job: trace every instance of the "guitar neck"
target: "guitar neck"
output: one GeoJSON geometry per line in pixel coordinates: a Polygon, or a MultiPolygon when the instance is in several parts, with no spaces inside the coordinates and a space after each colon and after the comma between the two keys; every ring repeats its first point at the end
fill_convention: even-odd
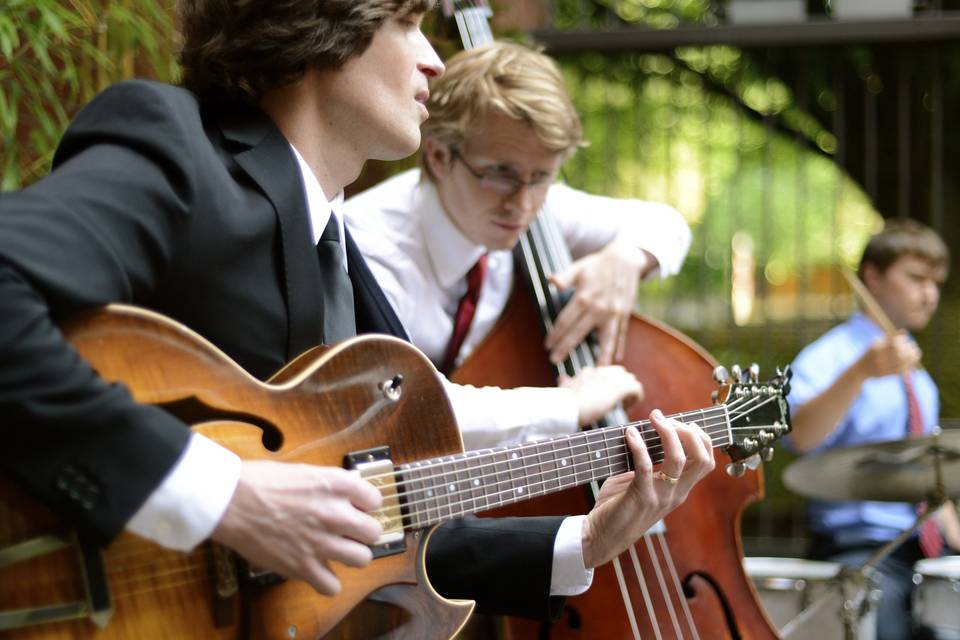
{"type": "MultiPolygon", "coordinates": [[[[625,441],[626,424],[562,436],[535,443],[472,451],[461,454],[403,464],[396,467],[398,497],[403,505],[405,529],[419,529],[454,518],[522,501],[600,480],[632,469],[631,456],[625,441]]],[[[670,416],[681,421],[696,421],[711,437],[715,448],[732,444],[729,414],[726,404],[670,416]]],[[[639,430],[654,465],[663,461],[663,448],[657,431],[646,420],[631,424],[639,430]]]]}

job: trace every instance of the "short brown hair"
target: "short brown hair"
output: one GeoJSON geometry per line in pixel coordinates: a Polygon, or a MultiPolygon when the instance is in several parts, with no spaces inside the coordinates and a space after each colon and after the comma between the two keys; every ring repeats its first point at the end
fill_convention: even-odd
{"type": "Polygon", "coordinates": [[[471,124],[491,111],[528,123],[548,149],[570,155],[582,144],[582,126],[559,69],[552,59],[540,52],[516,43],[498,41],[493,43],[458,53],[445,63],[446,73],[431,81],[428,109],[430,116],[421,127],[423,138],[433,137],[453,148],[461,146],[471,124]]]}
{"type": "Polygon", "coordinates": [[[930,228],[912,219],[905,218],[887,219],[882,231],[871,237],[864,250],[858,271],[861,279],[866,265],[871,265],[882,275],[888,268],[901,257],[909,255],[926,261],[936,268],[943,268],[946,272],[949,262],[949,250],[939,235],[930,228]]]}
{"type": "Polygon", "coordinates": [[[178,13],[183,39],[180,61],[183,71],[182,85],[202,96],[241,97],[256,100],[267,90],[287,86],[299,80],[308,68],[339,68],[349,59],[364,52],[382,23],[389,18],[426,12],[436,0],[178,0],[178,13]]]}

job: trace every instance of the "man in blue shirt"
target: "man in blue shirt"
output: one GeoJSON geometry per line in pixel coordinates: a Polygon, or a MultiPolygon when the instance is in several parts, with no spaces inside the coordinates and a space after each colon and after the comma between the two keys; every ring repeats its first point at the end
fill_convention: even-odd
{"type": "MultiPolygon", "coordinates": [[[[947,246],[934,231],[910,219],[890,220],[882,231],[872,237],[865,248],[858,274],[896,330],[890,335],[866,314],[856,313],[800,352],[792,366],[794,372],[789,399],[794,427],[787,445],[804,454],[819,453],[829,449],[908,437],[909,410],[905,378],[909,377],[922,417],[923,433],[929,433],[939,421],[938,389],[927,372],[919,368],[922,353],[909,332],[925,328],[938,304],[949,261],[947,246]]],[[[916,522],[916,505],[905,503],[810,500],[807,520],[812,534],[810,557],[859,567],[877,550],[916,522]]],[[[924,556],[915,535],[880,563],[878,583],[883,593],[878,615],[878,639],[904,640],[911,637],[910,601],[913,563],[924,556]]],[[[956,512],[945,510],[937,515],[952,546],[957,547],[956,512]]]]}

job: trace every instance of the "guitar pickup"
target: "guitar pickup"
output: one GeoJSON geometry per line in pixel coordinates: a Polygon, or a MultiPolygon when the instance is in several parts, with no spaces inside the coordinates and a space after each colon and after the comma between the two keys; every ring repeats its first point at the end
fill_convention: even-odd
{"type": "Polygon", "coordinates": [[[361,477],[375,486],[383,497],[383,503],[378,511],[371,513],[380,523],[383,529],[383,534],[371,547],[374,558],[402,553],[406,548],[404,535],[402,506],[397,488],[400,482],[390,455],[389,447],[379,447],[350,453],[345,456],[345,467],[358,471],[361,477]]]}

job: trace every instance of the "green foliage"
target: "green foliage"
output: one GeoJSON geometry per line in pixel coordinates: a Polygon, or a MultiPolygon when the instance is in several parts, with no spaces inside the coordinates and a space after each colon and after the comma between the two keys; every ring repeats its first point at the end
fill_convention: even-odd
{"type": "Polygon", "coordinates": [[[94,95],[110,83],[137,76],[169,80],[176,76],[172,0],[127,0],[111,2],[107,0],[6,0],[0,7],[0,53],[3,57],[0,67],[0,138],[3,142],[0,189],[15,189],[45,174],[58,140],[73,114],[94,95]]]}
{"type": "Polygon", "coordinates": [[[701,24],[717,24],[717,19],[711,9],[711,2],[707,0],[595,0],[591,3],[580,0],[553,0],[552,5],[554,26],[560,29],[594,28],[608,26],[612,23],[640,23],[653,28],[671,28],[684,24],[696,23],[701,24]]]}
{"type": "MultiPolygon", "coordinates": [[[[728,46],[684,50],[679,56],[634,53],[615,56],[580,54],[561,59],[591,146],[579,152],[566,166],[565,177],[571,184],[597,193],[667,202],[679,208],[693,228],[694,242],[682,274],[662,287],[645,287],[644,298],[648,304],[662,297],[668,320],[690,330],[718,322],[726,323],[729,310],[722,300],[729,296],[734,236],[748,237],[753,245],[757,276],[769,290],[811,278],[814,270],[836,264],[854,265],[864,241],[880,219],[858,186],[820,149],[811,148],[810,142],[831,135],[797,108],[790,93],[782,83],[765,78],[728,46]],[[773,129],[771,117],[775,113],[794,113],[796,129],[773,129]],[[703,314],[704,296],[718,298],[719,317],[703,314]],[[692,297],[685,317],[678,296],[692,297]],[[708,76],[725,79],[721,90],[708,76]]],[[[763,307],[758,305],[753,320],[764,320],[763,307]]]]}

